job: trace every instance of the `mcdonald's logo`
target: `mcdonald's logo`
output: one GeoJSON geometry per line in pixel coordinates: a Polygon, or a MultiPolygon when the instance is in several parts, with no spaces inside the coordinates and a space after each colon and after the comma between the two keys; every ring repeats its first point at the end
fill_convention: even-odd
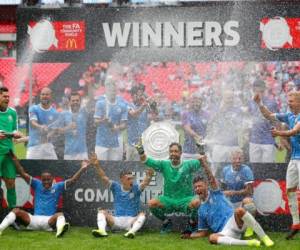
{"type": "Polygon", "coordinates": [[[69,49],[77,49],[77,44],[76,40],[72,38],[73,39],[68,39],[66,43],[66,48],[69,49]]]}

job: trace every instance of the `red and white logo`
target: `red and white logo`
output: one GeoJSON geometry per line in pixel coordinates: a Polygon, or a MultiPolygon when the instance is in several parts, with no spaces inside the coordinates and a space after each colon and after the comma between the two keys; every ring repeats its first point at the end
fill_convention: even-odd
{"type": "Polygon", "coordinates": [[[275,17],[275,18],[268,19],[270,18],[264,19],[260,22],[260,30],[262,33],[262,40],[267,48],[271,50],[277,50],[284,47],[287,43],[291,46],[293,42],[293,38],[291,35],[290,27],[287,22],[285,18],[279,17],[275,17]]]}
{"type": "Polygon", "coordinates": [[[27,32],[29,35],[32,48],[35,52],[40,53],[47,51],[81,51],[85,49],[85,21],[51,21],[44,19],[38,22],[30,22],[28,26],[28,30],[27,32]]]}

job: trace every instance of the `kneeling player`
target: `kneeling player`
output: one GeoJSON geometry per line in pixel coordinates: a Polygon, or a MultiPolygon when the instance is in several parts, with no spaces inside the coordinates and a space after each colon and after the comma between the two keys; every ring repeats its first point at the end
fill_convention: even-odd
{"type": "Polygon", "coordinates": [[[69,185],[73,183],[79,178],[81,174],[89,165],[88,161],[83,161],[81,164],[81,168],[69,179],[65,181],[54,183],[52,174],[48,171],[43,171],[41,175],[41,180],[34,178],[27,173],[25,171],[18,160],[12,152],[10,154],[15,163],[16,168],[20,175],[35,191],[34,208],[34,215],[31,214],[19,208],[14,208],[4,219],[0,225],[0,235],[10,225],[14,223],[16,219],[19,219],[22,224],[29,230],[36,230],[53,231],[56,227],[56,237],[61,237],[69,228],[69,223],[66,223],[64,215],[60,212],[56,212],[59,199],[62,193],[69,185]]]}
{"type": "Polygon", "coordinates": [[[134,238],[136,232],[142,227],[144,223],[146,218],[144,213],[140,211],[140,196],[145,187],[150,183],[154,170],[147,170],[146,175],[143,181],[140,185],[134,182],[134,178],[131,171],[122,170],[120,174],[120,183],[109,179],[101,167],[97,159],[96,155],[93,155],[90,161],[95,167],[104,185],[109,186],[110,190],[112,191],[114,199],[114,215],[111,215],[108,211],[104,210],[99,210],[97,216],[97,221],[98,229],[92,231],[92,234],[96,237],[104,237],[108,235],[106,231],[106,225],[108,224],[112,229],[123,230],[128,231],[123,235],[128,238],[134,238]]]}
{"type": "Polygon", "coordinates": [[[268,247],[274,245],[274,243],[266,234],[254,217],[244,208],[240,207],[233,210],[233,208],[229,201],[225,198],[224,194],[220,191],[216,180],[211,171],[206,160],[206,156],[201,156],[200,159],[205,172],[208,178],[208,182],[204,179],[200,177],[195,177],[194,182],[193,180],[195,193],[199,195],[202,203],[198,210],[198,217],[199,223],[197,232],[190,234],[183,235],[183,238],[198,238],[208,236],[209,231],[213,231],[213,234],[209,235],[209,241],[213,244],[237,245],[260,246],[260,241],[255,239],[251,240],[241,240],[242,233],[244,233],[247,227],[251,227],[263,243],[268,247]],[[210,184],[211,189],[207,188],[210,184]]]}

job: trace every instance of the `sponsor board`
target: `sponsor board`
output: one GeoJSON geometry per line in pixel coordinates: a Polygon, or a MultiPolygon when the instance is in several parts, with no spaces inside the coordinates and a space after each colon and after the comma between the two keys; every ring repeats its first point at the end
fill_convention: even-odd
{"type": "Polygon", "coordinates": [[[17,60],[24,58],[24,52],[28,47],[28,35],[36,53],[45,52],[40,56],[33,57],[33,61],[40,62],[77,62],[81,60],[93,62],[98,60],[107,61],[115,61],[127,63],[134,61],[142,62],[165,61],[224,61],[248,61],[299,60],[300,45],[299,22],[300,5],[292,2],[276,3],[276,4],[258,1],[237,2],[200,2],[198,6],[188,7],[181,7],[131,8],[114,8],[100,9],[96,8],[72,7],[60,9],[48,9],[18,8],[17,31],[17,60]],[[38,26],[44,27],[48,32],[37,32],[33,29],[42,29],[38,26]],[[35,22],[35,27],[31,26],[35,22]]]}

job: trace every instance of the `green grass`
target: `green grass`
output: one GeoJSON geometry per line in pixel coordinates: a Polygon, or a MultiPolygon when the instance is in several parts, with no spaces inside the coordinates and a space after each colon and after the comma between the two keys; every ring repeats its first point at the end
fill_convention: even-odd
{"type": "MultiPolygon", "coordinates": [[[[121,233],[109,234],[109,237],[105,238],[94,238],[91,234],[91,228],[85,228],[73,227],[70,232],[66,233],[64,237],[59,239],[55,238],[55,233],[43,232],[15,231],[11,229],[7,229],[0,237],[0,250],[34,250],[36,249],[55,250],[59,249],[64,250],[92,250],[97,249],[106,250],[127,250],[125,249],[136,250],[142,249],[149,250],[159,250],[163,249],[170,250],[181,250],[185,249],[189,250],[214,249],[252,249],[248,247],[232,246],[222,246],[210,245],[206,239],[188,240],[181,240],[178,233],[173,233],[166,235],[161,235],[157,232],[144,232],[138,233],[135,239],[125,239],[121,233]]],[[[275,241],[275,246],[271,248],[280,250],[284,249],[289,250],[298,250],[300,243],[300,235],[295,237],[295,239],[291,241],[287,241],[284,239],[285,233],[269,233],[270,237],[275,241]]],[[[258,249],[268,249],[265,247],[261,247],[258,249]]]]}

